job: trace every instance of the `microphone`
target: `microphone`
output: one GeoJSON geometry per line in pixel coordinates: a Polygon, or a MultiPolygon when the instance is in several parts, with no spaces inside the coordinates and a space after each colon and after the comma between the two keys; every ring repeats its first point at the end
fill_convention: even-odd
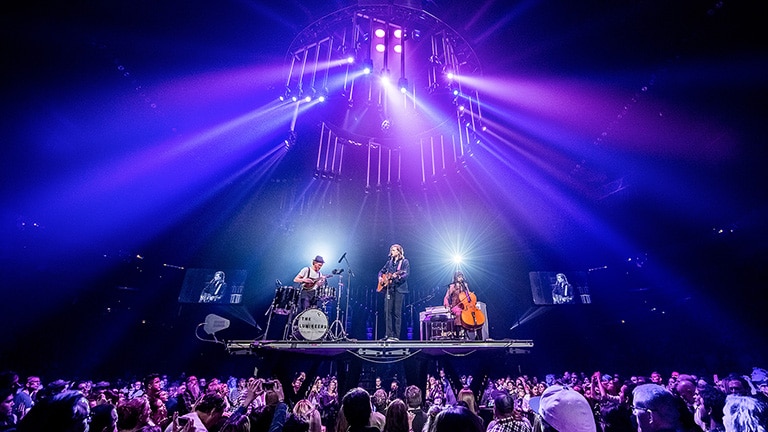
{"type": "Polygon", "coordinates": [[[344,253],[338,261],[338,263],[341,263],[346,256],[347,254],[347,252],[344,252],[344,253]]]}

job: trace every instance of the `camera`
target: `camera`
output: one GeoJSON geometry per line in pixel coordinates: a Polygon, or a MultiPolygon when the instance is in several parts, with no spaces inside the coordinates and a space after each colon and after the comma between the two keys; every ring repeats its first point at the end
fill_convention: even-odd
{"type": "Polygon", "coordinates": [[[263,385],[263,389],[266,391],[270,391],[275,389],[275,380],[266,380],[263,385]]]}

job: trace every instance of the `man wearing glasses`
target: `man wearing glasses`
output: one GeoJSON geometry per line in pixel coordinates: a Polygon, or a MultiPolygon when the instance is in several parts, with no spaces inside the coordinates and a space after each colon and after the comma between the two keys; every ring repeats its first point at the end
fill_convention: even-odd
{"type": "Polygon", "coordinates": [[[635,388],[633,394],[634,402],[632,406],[632,414],[636,418],[639,432],[652,432],[675,431],[682,430],[681,411],[678,407],[680,406],[674,395],[662,387],[656,384],[644,384],[635,388]]]}

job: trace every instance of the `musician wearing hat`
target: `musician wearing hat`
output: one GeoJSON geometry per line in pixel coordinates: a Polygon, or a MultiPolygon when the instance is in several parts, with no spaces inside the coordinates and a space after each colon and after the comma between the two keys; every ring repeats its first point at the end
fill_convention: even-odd
{"type": "Polygon", "coordinates": [[[298,312],[317,305],[317,289],[325,284],[325,280],[332,275],[325,276],[320,271],[325,262],[322,256],[317,255],[312,261],[311,265],[307,267],[303,267],[299,272],[294,279],[294,283],[300,284],[299,308],[298,312]]]}

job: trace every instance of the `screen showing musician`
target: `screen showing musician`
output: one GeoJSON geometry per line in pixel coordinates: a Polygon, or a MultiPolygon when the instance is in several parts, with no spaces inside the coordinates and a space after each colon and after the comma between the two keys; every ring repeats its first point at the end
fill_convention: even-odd
{"type": "Polygon", "coordinates": [[[553,305],[586,304],[591,303],[591,298],[587,282],[586,272],[580,272],[533,272],[529,273],[534,304],[539,305],[553,305]]]}
{"type": "Polygon", "coordinates": [[[242,270],[202,269],[191,268],[186,270],[185,277],[179,297],[179,303],[222,304],[242,304],[243,293],[247,272],[242,270]]]}
{"type": "Polygon", "coordinates": [[[316,307],[318,298],[317,293],[319,288],[325,285],[326,279],[333,275],[323,275],[320,271],[325,262],[322,256],[317,255],[312,261],[311,265],[307,267],[303,267],[298,273],[294,279],[294,283],[300,284],[301,291],[299,296],[299,300],[298,304],[299,308],[298,313],[311,307],[316,307]]]}
{"type": "Polygon", "coordinates": [[[449,285],[443,301],[444,307],[448,308],[454,316],[454,331],[457,339],[478,340],[482,339],[481,332],[478,331],[485,322],[485,316],[477,306],[477,298],[475,294],[469,290],[469,286],[465,279],[464,275],[460,270],[454,273],[453,280],[449,285]]]}

